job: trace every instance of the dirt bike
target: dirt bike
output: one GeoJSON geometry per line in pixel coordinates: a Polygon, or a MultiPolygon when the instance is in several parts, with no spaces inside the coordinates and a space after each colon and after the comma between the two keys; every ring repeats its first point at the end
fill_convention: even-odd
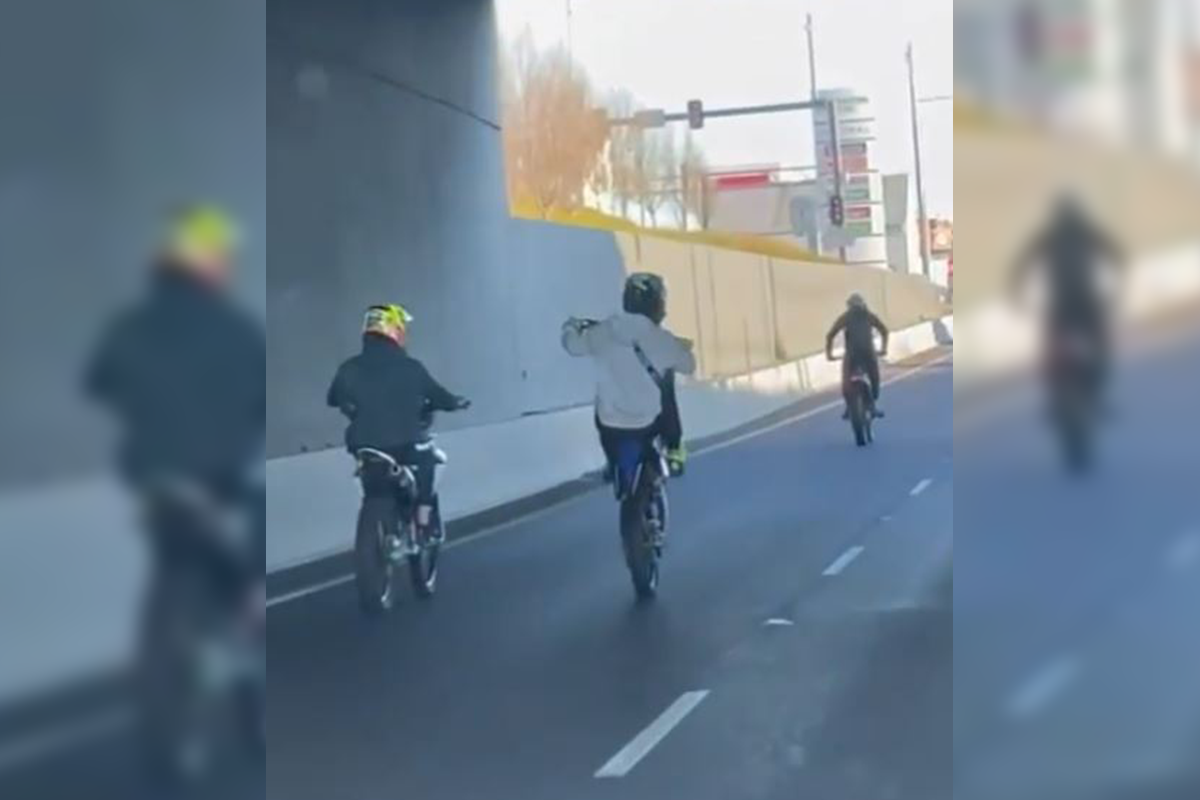
{"type": "MultiPolygon", "coordinates": [[[[415,596],[429,599],[436,591],[440,555],[445,536],[444,523],[436,495],[427,525],[419,525],[417,465],[404,463],[388,453],[375,448],[361,448],[356,451],[356,474],[362,487],[363,499],[358,518],[354,550],[355,580],[361,608],[369,616],[379,616],[391,610],[396,602],[396,568],[406,562],[415,596]]],[[[449,460],[429,432],[433,419],[433,409],[426,407],[423,417],[424,440],[413,446],[412,451],[430,468],[440,471],[449,460]]],[[[468,407],[469,403],[463,399],[460,409],[468,407]]]]}
{"type": "Polygon", "coordinates": [[[1076,472],[1086,471],[1093,462],[1096,430],[1099,420],[1100,391],[1096,351],[1089,339],[1083,335],[1063,333],[1053,338],[1050,343],[1047,371],[1051,418],[1058,435],[1067,468],[1076,472]]]}
{"type": "MultiPolygon", "coordinates": [[[[874,421],[878,418],[869,375],[863,365],[856,365],[847,377],[847,386],[845,392],[849,420],[857,447],[864,447],[874,441],[874,421]]],[[[832,361],[844,360],[845,356],[831,357],[832,361]]]]}
{"type": "Polygon", "coordinates": [[[265,757],[266,609],[265,585],[252,577],[263,569],[257,542],[260,523],[252,509],[220,501],[198,484],[176,480],[157,484],[148,494],[147,510],[158,564],[145,607],[138,661],[138,721],[153,775],[173,785],[190,785],[208,779],[221,762],[225,745],[240,738],[248,752],[265,757]]]}

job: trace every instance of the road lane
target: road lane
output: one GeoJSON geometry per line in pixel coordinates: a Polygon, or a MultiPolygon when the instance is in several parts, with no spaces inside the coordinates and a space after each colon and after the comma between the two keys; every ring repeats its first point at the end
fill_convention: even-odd
{"type": "Polygon", "coordinates": [[[1085,480],[1074,480],[1062,472],[1036,391],[1014,391],[1006,408],[956,430],[955,439],[955,735],[958,796],[968,800],[1088,800],[1113,797],[1200,797],[1200,641],[1194,622],[1200,589],[1189,537],[1200,527],[1200,430],[1195,411],[1200,394],[1200,334],[1192,333],[1141,346],[1119,366],[1114,387],[1114,415],[1102,441],[1100,469],[1085,480]]]}

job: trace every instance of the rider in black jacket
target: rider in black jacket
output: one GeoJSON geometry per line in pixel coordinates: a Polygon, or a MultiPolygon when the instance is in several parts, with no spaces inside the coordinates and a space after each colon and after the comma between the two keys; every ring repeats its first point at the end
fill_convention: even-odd
{"type": "Polygon", "coordinates": [[[448,391],[432,377],[423,364],[409,355],[405,347],[407,327],[413,318],[399,305],[377,305],[366,311],[361,352],[341,364],[327,393],[327,404],[340,410],[349,420],[344,442],[351,453],[363,448],[373,448],[387,453],[402,463],[416,467],[418,496],[418,524],[427,526],[435,499],[434,493],[436,461],[432,451],[417,448],[426,439],[429,411],[454,411],[469,408],[469,401],[448,391]]]}
{"type": "Polygon", "coordinates": [[[175,529],[153,532],[160,570],[220,563],[220,578],[234,577],[233,589],[247,581],[262,580],[265,554],[265,491],[255,473],[261,463],[266,418],[265,391],[266,346],[262,326],[235,303],[227,289],[238,249],[238,235],[232,219],[215,207],[198,206],[185,209],[174,220],[155,263],[146,297],[114,320],[103,336],[86,372],[86,392],[115,415],[124,430],[119,459],[122,475],[145,500],[155,500],[167,484],[199,487],[211,501],[244,510],[254,522],[252,548],[236,576],[227,576],[225,559],[196,559],[179,550],[175,529]]]}
{"type": "Polygon", "coordinates": [[[850,376],[856,368],[861,366],[867,373],[871,384],[873,398],[876,402],[875,411],[876,416],[883,417],[883,411],[877,404],[880,396],[880,373],[873,335],[876,330],[882,337],[882,353],[887,354],[889,331],[886,325],[869,309],[865,300],[859,293],[852,293],[847,301],[847,310],[835,322],[827,334],[826,353],[828,358],[833,359],[833,343],[836,336],[844,331],[845,347],[842,378],[843,395],[848,403],[843,414],[844,418],[848,416],[849,400],[847,393],[850,376]]]}

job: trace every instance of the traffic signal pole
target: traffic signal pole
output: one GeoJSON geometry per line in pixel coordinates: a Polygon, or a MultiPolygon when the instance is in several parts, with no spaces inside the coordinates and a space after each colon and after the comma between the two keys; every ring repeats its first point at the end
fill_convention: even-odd
{"type": "MultiPolygon", "coordinates": [[[[703,121],[712,118],[723,118],[802,111],[824,110],[831,126],[832,168],[834,195],[840,198],[843,184],[840,145],[838,133],[836,103],[832,100],[814,99],[809,101],[711,109],[704,109],[698,101],[690,101],[686,111],[669,113],[659,109],[645,110],[632,117],[608,118],[608,126],[661,127],[670,122],[687,122],[694,128],[702,127],[703,121]]],[[[839,248],[840,260],[845,264],[846,258],[845,248],[839,248]]]]}

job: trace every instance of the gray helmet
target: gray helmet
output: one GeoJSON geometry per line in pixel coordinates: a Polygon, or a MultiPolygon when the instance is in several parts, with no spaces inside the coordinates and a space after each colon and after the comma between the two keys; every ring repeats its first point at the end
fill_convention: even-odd
{"type": "Polygon", "coordinates": [[[846,304],[848,309],[867,309],[867,303],[861,294],[854,292],[847,299],[846,304]]]}

